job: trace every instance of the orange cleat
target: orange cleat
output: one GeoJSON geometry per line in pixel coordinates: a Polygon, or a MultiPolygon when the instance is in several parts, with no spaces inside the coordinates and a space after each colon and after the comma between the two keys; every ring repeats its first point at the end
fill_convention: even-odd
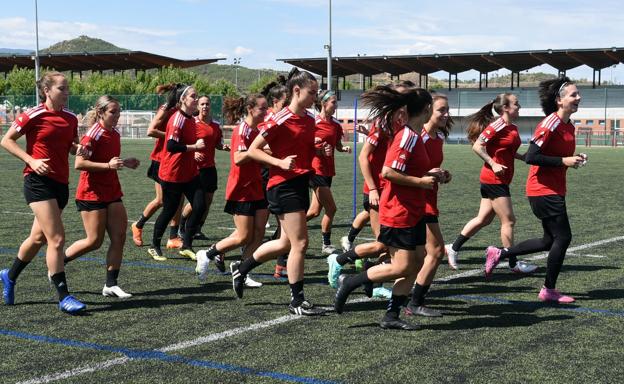
{"type": "Polygon", "coordinates": [[[167,249],[178,249],[182,247],[183,243],[182,239],[180,237],[176,237],[168,240],[166,246],[167,249]]]}
{"type": "Polygon", "coordinates": [[[143,245],[142,237],[142,233],[143,229],[136,226],[136,222],[131,225],[132,237],[133,241],[135,245],[139,247],[143,245]]]}

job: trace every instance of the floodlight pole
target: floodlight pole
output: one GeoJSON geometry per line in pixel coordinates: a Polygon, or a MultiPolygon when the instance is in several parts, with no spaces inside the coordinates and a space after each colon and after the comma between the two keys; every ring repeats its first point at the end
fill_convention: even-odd
{"type": "MultiPolygon", "coordinates": [[[[35,62],[35,81],[37,82],[39,79],[39,72],[40,68],[39,59],[39,50],[38,27],[38,11],[37,0],[34,0],[35,8],[35,33],[36,39],[35,62]]],[[[40,100],[37,86],[35,84],[35,99],[37,106],[40,100]]]]}
{"type": "Polygon", "coordinates": [[[325,47],[327,50],[328,55],[327,58],[327,90],[332,90],[332,13],[331,0],[329,0],[329,43],[325,47]]]}

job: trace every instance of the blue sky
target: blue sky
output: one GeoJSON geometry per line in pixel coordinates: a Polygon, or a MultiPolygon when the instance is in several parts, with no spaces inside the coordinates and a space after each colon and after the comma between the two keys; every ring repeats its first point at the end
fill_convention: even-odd
{"type": "MultiPolygon", "coordinates": [[[[78,0],[38,0],[40,48],[44,48],[56,42],[84,35],[103,39],[124,48],[151,52],[183,59],[225,57],[230,64],[235,56],[242,58],[241,65],[253,68],[289,69],[288,65],[276,62],[276,58],[313,57],[326,56],[323,46],[328,42],[328,0],[232,0],[226,1],[204,0],[110,0],[106,1],[78,0]]],[[[621,1],[611,0],[592,1],[528,0],[469,1],[349,0],[333,0],[333,52],[335,56],[451,53],[540,49],[589,48],[623,46],[624,26],[621,1]]],[[[4,6],[0,18],[0,47],[34,49],[34,0],[27,0],[4,6]]],[[[624,83],[624,64],[603,70],[602,79],[624,83]]],[[[570,76],[591,78],[591,70],[585,66],[568,72],[570,76]]],[[[459,78],[476,78],[478,73],[463,73],[459,78]]],[[[546,72],[557,72],[548,65],[536,69],[546,72]]],[[[446,73],[437,73],[437,77],[446,77],[446,73]]]]}

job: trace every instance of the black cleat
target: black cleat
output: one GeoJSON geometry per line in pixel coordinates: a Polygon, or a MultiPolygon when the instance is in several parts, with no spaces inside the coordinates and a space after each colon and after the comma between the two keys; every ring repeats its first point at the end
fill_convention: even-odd
{"type": "Polygon", "coordinates": [[[291,303],[288,308],[291,314],[307,316],[315,316],[324,315],[326,311],[322,308],[316,307],[308,301],[304,300],[299,306],[295,306],[291,303]]]}
{"type": "Polygon", "coordinates": [[[405,315],[412,316],[435,317],[441,317],[443,316],[442,312],[425,306],[424,305],[420,306],[415,305],[410,302],[405,308],[404,311],[405,315]]]}
{"type": "Polygon", "coordinates": [[[344,306],[346,302],[350,292],[348,292],[345,286],[344,282],[348,277],[345,275],[340,275],[338,281],[338,288],[335,296],[334,307],[336,313],[340,314],[344,311],[344,306]]]}
{"type": "Polygon", "coordinates": [[[241,275],[238,269],[239,265],[240,265],[240,261],[230,263],[230,268],[232,279],[233,289],[239,299],[243,299],[243,293],[245,284],[245,276],[241,275]]]}
{"type": "Polygon", "coordinates": [[[384,319],[380,323],[381,328],[386,329],[392,329],[410,331],[418,330],[420,327],[416,324],[410,324],[399,318],[395,319],[384,319]]]}

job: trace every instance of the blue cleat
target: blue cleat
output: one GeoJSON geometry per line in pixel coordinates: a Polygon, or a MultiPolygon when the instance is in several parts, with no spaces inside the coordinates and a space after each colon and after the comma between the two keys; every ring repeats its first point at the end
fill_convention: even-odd
{"type": "Polygon", "coordinates": [[[80,312],[86,309],[86,305],[78,300],[74,296],[70,295],[59,302],[59,309],[64,312],[71,314],[75,314],[80,312]]]}
{"type": "Polygon", "coordinates": [[[342,271],[342,266],[336,261],[338,254],[332,254],[327,257],[328,271],[327,277],[329,285],[334,289],[338,288],[338,280],[340,275],[342,271]]]}
{"type": "Polygon", "coordinates": [[[0,278],[2,282],[3,286],[3,300],[6,305],[14,305],[14,292],[15,282],[10,280],[8,276],[9,271],[8,269],[4,269],[0,271],[0,278]]]}

